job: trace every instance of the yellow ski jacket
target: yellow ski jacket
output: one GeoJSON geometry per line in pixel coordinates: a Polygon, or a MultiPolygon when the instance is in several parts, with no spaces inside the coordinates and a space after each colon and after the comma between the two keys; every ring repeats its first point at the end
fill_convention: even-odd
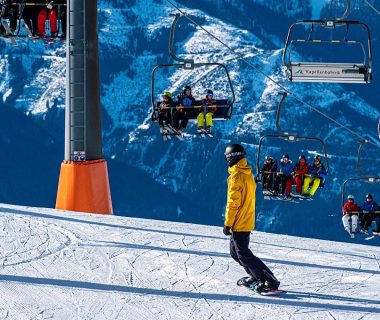
{"type": "Polygon", "coordinates": [[[256,184],[252,172],[252,167],[247,164],[246,158],[243,158],[235,165],[227,169],[230,174],[227,182],[228,186],[227,202],[225,216],[225,226],[231,227],[231,230],[237,232],[249,232],[253,230],[255,226],[255,202],[256,184]]]}

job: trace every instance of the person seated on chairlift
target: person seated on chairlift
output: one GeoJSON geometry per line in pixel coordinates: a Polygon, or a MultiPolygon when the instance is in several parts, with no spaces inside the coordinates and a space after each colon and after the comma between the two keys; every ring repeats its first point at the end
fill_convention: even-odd
{"type": "Polygon", "coordinates": [[[178,94],[177,99],[177,108],[173,116],[173,126],[176,130],[180,132],[184,130],[186,127],[189,119],[190,113],[186,108],[187,107],[191,107],[195,105],[195,99],[192,95],[192,91],[191,87],[187,85],[188,86],[185,86],[182,93],[178,94]]]}
{"type": "Polygon", "coordinates": [[[166,124],[167,125],[171,125],[172,121],[171,115],[173,110],[176,106],[175,102],[172,99],[172,93],[168,91],[164,92],[164,93],[162,97],[163,101],[160,103],[158,107],[159,111],[158,118],[158,122],[161,129],[164,125],[164,120],[166,124]]]}
{"type": "Polygon", "coordinates": [[[291,200],[291,188],[287,188],[288,182],[292,177],[293,167],[292,162],[287,154],[285,154],[282,158],[280,164],[277,169],[277,175],[275,183],[275,190],[276,194],[281,192],[281,196],[285,194],[285,196],[287,200],[291,200]]]}
{"type": "Polygon", "coordinates": [[[202,100],[203,106],[207,107],[206,108],[201,110],[197,117],[198,128],[197,132],[202,132],[202,129],[205,128],[205,121],[206,123],[206,130],[207,132],[211,132],[211,128],[213,125],[213,116],[217,109],[216,102],[216,101],[213,97],[213,91],[209,89],[209,90],[206,91],[206,97],[202,100]]]}
{"type": "Polygon", "coordinates": [[[296,186],[296,191],[298,194],[302,194],[302,189],[304,176],[308,173],[309,169],[308,164],[306,160],[306,156],[305,155],[301,155],[300,154],[298,163],[294,166],[293,171],[292,179],[289,179],[287,183],[287,189],[291,189],[293,184],[297,185],[296,186]]]}
{"type": "Polygon", "coordinates": [[[367,233],[368,229],[371,225],[376,216],[377,231],[375,232],[379,232],[380,217],[380,215],[375,213],[380,210],[379,206],[374,200],[372,194],[367,194],[366,196],[366,200],[360,208],[361,214],[361,220],[360,225],[362,234],[363,233],[367,233]]]}
{"type": "Polygon", "coordinates": [[[49,20],[50,24],[50,36],[53,37],[57,37],[58,35],[57,15],[58,15],[56,10],[54,7],[54,1],[46,0],[44,1],[36,1],[36,3],[43,3],[47,5],[42,7],[43,8],[41,9],[37,9],[39,10],[37,22],[38,24],[38,30],[35,34],[40,37],[45,37],[46,35],[46,21],[49,20]]]}
{"type": "Polygon", "coordinates": [[[353,195],[348,195],[347,200],[342,209],[343,215],[342,219],[343,225],[346,231],[351,235],[356,233],[358,222],[359,207],[358,206],[355,202],[354,197],[353,195]],[[350,226],[350,222],[351,220],[351,224],[350,226]]]}
{"type": "Polygon", "coordinates": [[[321,156],[317,154],[314,158],[314,162],[309,168],[309,172],[310,176],[306,176],[304,180],[303,189],[303,195],[306,196],[314,196],[315,193],[320,185],[321,181],[326,178],[327,174],[327,172],[322,162],[321,161],[321,156]]]}
{"type": "Polygon", "coordinates": [[[263,166],[260,169],[262,180],[262,187],[263,191],[266,190],[272,191],[274,188],[274,184],[275,174],[277,171],[277,161],[274,161],[272,157],[268,154],[265,158],[263,166]]]}
{"type": "Polygon", "coordinates": [[[60,9],[59,16],[58,18],[61,22],[61,26],[62,32],[60,36],[61,41],[62,40],[65,40],[66,38],[67,18],[67,13],[66,6],[62,6],[65,4],[67,4],[67,0],[55,0],[55,4],[62,5],[60,9]]]}

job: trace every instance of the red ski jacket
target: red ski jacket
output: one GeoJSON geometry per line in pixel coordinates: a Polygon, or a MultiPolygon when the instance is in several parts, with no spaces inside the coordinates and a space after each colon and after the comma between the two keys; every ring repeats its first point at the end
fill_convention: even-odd
{"type": "Polygon", "coordinates": [[[359,211],[359,207],[353,202],[348,201],[348,202],[345,203],[343,207],[343,215],[344,215],[351,212],[356,212],[354,211],[358,212],[359,211]]]}
{"type": "Polygon", "coordinates": [[[216,104],[216,100],[214,99],[203,99],[203,105],[209,106],[208,108],[208,112],[210,112],[215,113],[217,109],[216,104]]]}
{"type": "Polygon", "coordinates": [[[305,162],[302,166],[301,163],[297,163],[294,167],[294,169],[293,169],[296,175],[298,175],[307,174],[309,170],[308,166],[309,165],[305,162]]]}

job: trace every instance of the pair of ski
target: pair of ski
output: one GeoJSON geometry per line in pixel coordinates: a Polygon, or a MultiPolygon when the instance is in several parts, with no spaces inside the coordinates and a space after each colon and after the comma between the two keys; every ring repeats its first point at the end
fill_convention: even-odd
{"type": "Polygon", "coordinates": [[[282,195],[269,190],[263,190],[263,195],[265,200],[271,200],[286,201],[291,202],[298,203],[300,202],[296,200],[307,201],[311,201],[314,199],[311,197],[307,197],[297,194],[291,194],[291,197],[288,199],[286,198],[282,195]]]}
{"type": "MultiPolygon", "coordinates": [[[[358,234],[364,234],[368,236],[363,239],[367,241],[370,240],[371,240],[380,236],[380,233],[372,231],[372,234],[370,235],[369,236],[367,232],[361,232],[358,234]]],[[[359,233],[353,232],[349,231],[351,230],[346,230],[352,239],[356,238],[354,237],[356,236],[354,235],[359,233]]]]}
{"type": "MultiPolygon", "coordinates": [[[[46,38],[46,39],[39,37],[34,36],[26,23],[24,23],[24,27],[26,30],[28,34],[28,38],[30,38],[34,43],[38,40],[43,40],[45,46],[55,43],[59,42],[62,40],[58,38],[46,38]]],[[[18,43],[11,29],[5,20],[1,20],[1,23],[4,28],[6,32],[6,36],[5,37],[10,39],[11,42],[14,46],[18,46],[18,43]]]]}
{"type": "Polygon", "coordinates": [[[46,46],[55,43],[60,42],[63,40],[57,37],[44,38],[42,37],[34,36],[32,32],[26,23],[24,23],[24,27],[26,30],[28,34],[28,38],[32,40],[35,44],[38,40],[40,40],[44,41],[44,45],[46,46]]]}
{"type": "Polygon", "coordinates": [[[313,199],[313,197],[311,196],[305,196],[301,194],[295,194],[291,193],[291,197],[294,198],[296,198],[300,200],[307,201],[312,201],[313,199]]]}
{"type": "Polygon", "coordinates": [[[184,141],[184,137],[183,137],[182,133],[173,128],[171,125],[166,125],[168,126],[160,127],[160,132],[165,142],[166,141],[171,140],[172,137],[174,136],[181,141],[184,141]]]}
{"type": "Polygon", "coordinates": [[[275,296],[283,294],[286,294],[287,292],[283,290],[278,290],[260,291],[256,290],[256,286],[254,285],[248,285],[247,286],[246,281],[249,277],[243,277],[237,281],[237,285],[248,289],[254,293],[263,296],[275,296]]]}
{"type": "Polygon", "coordinates": [[[213,137],[213,133],[211,131],[204,128],[198,128],[197,130],[197,134],[202,136],[202,138],[206,138],[206,136],[208,136],[212,138],[213,137]]]}
{"type": "Polygon", "coordinates": [[[7,22],[2,19],[1,20],[1,25],[2,25],[6,32],[6,33],[5,37],[9,39],[14,46],[18,46],[18,42],[17,42],[11,29],[7,23],[7,22]]]}
{"type": "Polygon", "coordinates": [[[366,240],[371,240],[375,238],[378,238],[380,235],[380,233],[376,232],[372,232],[372,235],[371,235],[363,239],[366,240]]]}

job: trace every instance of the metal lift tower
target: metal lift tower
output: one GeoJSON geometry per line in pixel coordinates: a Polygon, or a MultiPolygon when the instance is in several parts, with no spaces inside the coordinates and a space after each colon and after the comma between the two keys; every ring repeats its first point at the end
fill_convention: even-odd
{"type": "Polygon", "coordinates": [[[98,27],[97,0],[68,0],[67,17],[66,90],[65,137],[65,160],[62,162],[56,204],[57,209],[92,213],[109,214],[113,213],[109,184],[107,165],[102,155],[102,140],[100,98],[99,61],[98,50],[98,27]]]}

